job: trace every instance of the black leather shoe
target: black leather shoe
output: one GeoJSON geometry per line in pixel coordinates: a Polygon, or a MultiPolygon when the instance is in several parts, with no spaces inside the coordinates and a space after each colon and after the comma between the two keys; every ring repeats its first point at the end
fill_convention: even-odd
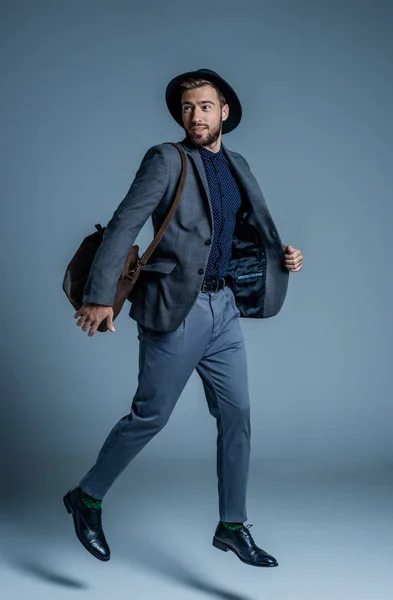
{"type": "Polygon", "coordinates": [[[105,538],[102,526],[101,519],[102,509],[89,509],[82,501],[80,495],[80,488],[77,487],[70,491],[63,497],[63,501],[68,513],[72,514],[73,518],[75,531],[78,538],[82,544],[93,556],[102,561],[108,561],[110,558],[110,550],[105,538]]]}
{"type": "Polygon", "coordinates": [[[231,549],[242,562],[253,566],[268,567],[273,567],[278,566],[277,560],[256,545],[249,531],[251,524],[234,530],[227,529],[220,520],[217,526],[213,540],[213,546],[226,552],[231,549]]]}

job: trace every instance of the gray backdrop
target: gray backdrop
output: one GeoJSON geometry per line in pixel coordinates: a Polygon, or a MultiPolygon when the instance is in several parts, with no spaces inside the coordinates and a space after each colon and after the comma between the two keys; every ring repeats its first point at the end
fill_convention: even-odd
{"type": "MultiPolygon", "coordinates": [[[[287,469],[306,463],[310,468],[373,469],[392,465],[392,295],[390,234],[392,225],[392,2],[339,0],[221,1],[197,4],[186,1],[15,1],[1,2],[1,114],[2,260],[1,461],[8,488],[51,457],[76,458],[79,476],[89,467],[111,426],[128,411],[136,388],[138,343],[135,324],[124,311],[116,322],[117,333],[97,334],[91,339],[75,325],[73,310],[61,288],[65,268],[83,237],[94,231],[94,223],[106,224],[129,188],[144,153],[152,144],[182,139],[183,131],[172,119],[163,100],[168,80],[183,71],[205,67],[218,71],[239,93],[245,114],[239,129],[223,138],[228,147],[245,155],[263,190],[283,241],[304,251],[304,271],[291,274],[287,300],[280,314],[270,320],[241,320],[248,348],[253,434],[253,457],[287,469]]],[[[194,373],[167,426],[136,459],[179,456],[215,459],[215,423],[208,413],[200,381],[194,373]]],[[[152,237],[150,221],[137,238],[143,250],[152,237]]]]}

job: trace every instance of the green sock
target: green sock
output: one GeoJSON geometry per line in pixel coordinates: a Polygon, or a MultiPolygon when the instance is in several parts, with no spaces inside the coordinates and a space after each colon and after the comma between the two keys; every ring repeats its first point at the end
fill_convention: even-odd
{"type": "Polygon", "coordinates": [[[231,522],[223,522],[221,523],[225,526],[224,527],[230,530],[234,530],[239,529],[243,526],[243,523],[231,522]]]}
{"type": "Polygon", "coordinates": [[[87,494],[80,489],[80,493],[81,499],[83,503],[86,506],[91,509],[101,509],[102,501],[102,500],[97,499],[87,494]]]}

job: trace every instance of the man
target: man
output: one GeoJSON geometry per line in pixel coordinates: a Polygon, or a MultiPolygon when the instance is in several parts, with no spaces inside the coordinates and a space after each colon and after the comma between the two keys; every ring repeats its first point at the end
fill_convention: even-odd
{"type": "MultiPolygon", "coordinates": [[[[250,418],[245,345],[239,318],[267,318],[278,313],[286,296],[289,271],[300,271],[303,261],[301,251],[282,244],[260,189],[244,157],[224,147],[222,136],[240,123],[242,111],[239,99],[230,85],[212,70],[202,69],[175,77],[166,88],[166,103],[173,117],[185,130],[186,136],[181,144],[187,156],[188,172],[181,201],[167,230],[133,289],[130,316],[137,321],[140,357],[138,383],[130,412],[115,425],[104,444],[94,465],[75,488],[64,496],[65,507],[73,516],[76,535],[85,548],[101,561],[109,560],[110,552],[102,527],[102,499],[118,476],[149,441],[163,428],[194,369],[201,376],[210,413],[217,421],[217,470],[220,519],[213,538],[213,546],[225,551],[232,550],[243,562],[255,566],[278,566],[277,560],[256,545],[246,525],[246,495],[250,450],[250,418]]],[[[101,321],[106,320],[109,330],[115,332],[112,309],[118,280],[127,255],[139,231],[151,215],[156,234],[172,203],[180,173],[180,157],[176,147],[164,143],[148,149],[129,191],[106,227],[103,241],[95,258],[84,290],[83,305],[74,315],[81,329],[93,337],[101,321]]]]}

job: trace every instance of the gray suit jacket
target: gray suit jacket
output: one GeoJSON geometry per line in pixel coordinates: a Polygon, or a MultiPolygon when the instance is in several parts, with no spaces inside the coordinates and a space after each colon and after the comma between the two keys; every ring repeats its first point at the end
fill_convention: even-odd
{"type": "MultiPolygon", "coordinates": [[[[132,301],[129,316],[146,327],[161,331],[174,331],[186,317],[200,292],[214,231],[212,210],[208,184],[202,160],[198,150],[185,139],[180,143],[188,156],[188,171],[184,190],[175,215],[161,241],[140,274],[131,296],[132,301]]],[[[283,245],[260,188],[246,161],[240,154],[230,151],[222,144],[223,150],[244,193],[244,201],[238,212],[232,247],[232,252],[226,279],[234,294],[241,317],[264,318],[276,315],[280,310],[286,297],[289,273],[285,267],[283,245]]],[[[173,201],[181,170],[181,162],[178,150],[167,142],[150,148],[145,155],[129,191],[114,213],[106,227],[102,243],[94,259],[84,291],[83,301],[113,306],[118,280],[128,253],[142,227],[151,215],[155,234],[159,228],[173,201]]]]}

